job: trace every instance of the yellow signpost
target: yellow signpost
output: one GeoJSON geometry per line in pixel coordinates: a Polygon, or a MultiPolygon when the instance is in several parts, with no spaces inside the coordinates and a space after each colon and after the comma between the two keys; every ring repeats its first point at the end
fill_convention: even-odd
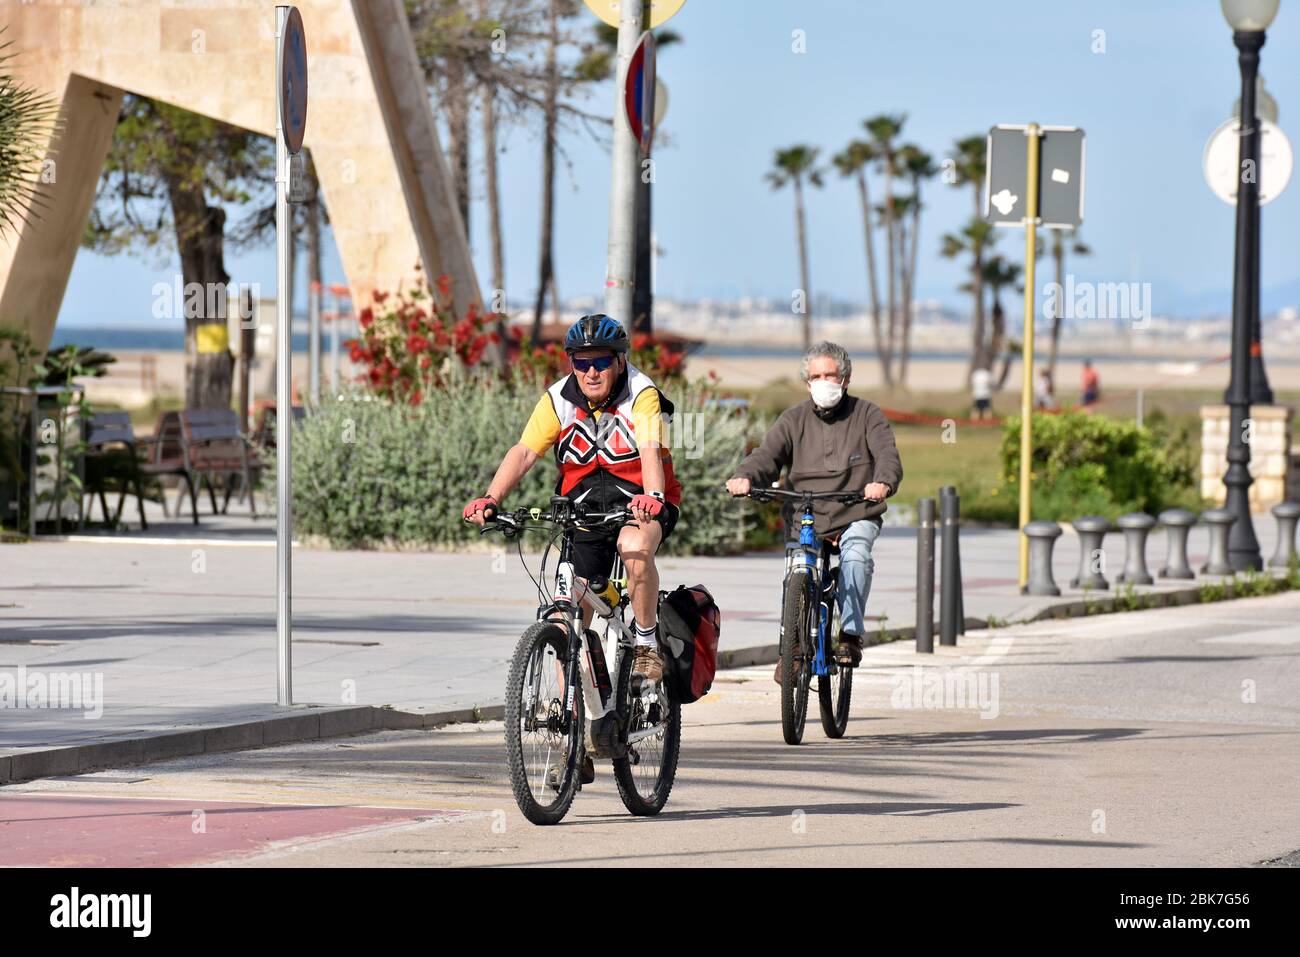
{"type": "Polygon", "coordinates": [[[1022,409],[1019,493],[1019,585],[1022,590],[1028,586],[1029,542],[1024,530],[1031,519],[1032,435],[1035,296],[1036,232],[1038,212],[1039,126],[1032,122],[1026,129],[1027,157],[1025,224],[1026,241],[1024,271],[1024,329],[1022,349],[1022,409]]]}
{"type": "Polygon", "coordinates": [[[1019,483],[1019,583],[1023,592],[1029,579],[1029,544],[1023,528],[1032,520],[1032,422],[1034,387],[1035,276],[1037,229],[1074,229],[1083,221],[1084,133],[1076,127],[1030,125],[1000,125],[989,130],[984,200],[984,218],[995,226],[1025,229],[1022,413],[1019,483]]]}

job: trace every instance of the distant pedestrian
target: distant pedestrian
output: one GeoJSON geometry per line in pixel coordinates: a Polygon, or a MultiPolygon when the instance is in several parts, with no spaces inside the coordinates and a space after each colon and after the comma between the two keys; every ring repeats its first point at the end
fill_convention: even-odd
{"type": "Polygon", "coordinates": [[[1045,368],[1040,368],[1035,371],[1034,392],[1034,405],[1037,410],[1047,410],[1055,407],[1054,391],[1051,376],[1049,370],[1045,368]]]}
{"type": "Polygon", "coordinates": [[[1100,400],[1100,394],[1099,375],[1094,368],[1090,359],[1085,359],[1083,364],[1082,381],[1082,396],[1081,403],[1088,410],[1100,400]]]}
{"type": "Polygon", "coordinates": [[[971,387],[973,399],[973,418],[978,420],[992,418],[991,400],[992,396],[992,375],[991,370],[984,368],[976,368],[971,375],[971,387]]]}

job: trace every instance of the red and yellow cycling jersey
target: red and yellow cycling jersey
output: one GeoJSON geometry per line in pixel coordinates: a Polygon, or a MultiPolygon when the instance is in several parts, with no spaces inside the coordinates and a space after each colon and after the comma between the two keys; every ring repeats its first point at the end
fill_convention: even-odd
{"type": "MultiPolygon", "coordinates": [[[[629,364],[613,387],[611,397],[600,410],[592,407],[572,374],[550,386],[535,407],[519,441],[541,456],[554,447],[559,472],[558,494],[571,495],[575,490],[585,494],[603,473],[613,477],[620,492],[626,497],[643,490],[640,447],[658,446],[665,477],[665,500],[677,506],[681,501],[681,485],[675,478],[670,451],[664,445],[664,420],[672,414],[673,406],[647,376],[629,364]]],[[[602,494],[599,498],[609,501],[610,497],[602,494]]]]}

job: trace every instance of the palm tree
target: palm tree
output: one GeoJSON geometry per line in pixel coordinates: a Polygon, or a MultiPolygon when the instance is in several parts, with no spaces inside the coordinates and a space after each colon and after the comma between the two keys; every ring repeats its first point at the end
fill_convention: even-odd
{"type": "Polygon", "coordinates": [[[969,280],[961,286],[961,290],[975,294],[976,302],[970,370],[979,369],[991,369],[996,352],[989,348],[983,305],[983,292],[986,274],[983,254],[994,238],[994,227],[980,216],[969,221],[958,233],[945,233],[941,240],[941,256],[952,259],[968,254],[973,258],[969,280]]]}
{"type": "Polygon", "coordinates": [[[815,165],[820,149],[801,144],[775,151],[773,169],[764,176],[775,190],[792,182],[795,199],[795,214],[803,297],[803,341],[805,350],[811,345],[812,297],[809,275],[803,194],[803,184],[805,179],[815,187],[822,186],[821,170],[815,165]]]}
{"type": "MultiPolygon", "coordinates": [[[[900,386],[904,384],[902,373],[904,343],[906,339],[907,311],[908,294],[907,289],[907,251],[909,238],[908,217],[913,207],[913,197],[905,194],[893,196],[894,227],[892,235],[892,242],[896,250],[899,294],[899,307],[894,314],[894,322],[891,327],[889,337],[889,348],[892,366],[897,359],[895,379],[900,386]]],[[[885,217],[888,206],[883,204],[879,211],[881,218],[885,217]]]]}
{"type": "Polygon", "coordinates": [[[885,347],[887,363],[892,364],[892,358],[897,326],[896,293],[895,214],[893,188],[893,179],[897,171],[895,138],[900,135],[906,118],[903,114],[895,115],[881,114],[864,121],[863,125],[878,153],[878,160],[884,175],[884,227],[887,240],[888,300],[888,333],[885,347]]]}
{"type": "MultiPolygon", "coordinates": [[[[46,155],[47,146],[57,127],[58,104],[53,98],[21,83],[15,77],[10,63],[18,54],[8,51],[15,41],[9,40],[0,45],[0,237],[12,230],[15,234],[22,223],[29,222],[37,209],[46,205],[39,181],[40,163],[46,155]]],[[[7,27],[0,27],[2,34],[7,27]]]]}
{"type": "MultiPolygon", "coordinates": [[[[1002,289],[1007,286],[1016,287],[1022,270],[1021,265],[1007,260],[1001,255],[996,255],[983,264],[983,282],[990,288],[993,302],[992,315],[992,334],[988,352],[988,368],[1001,352],[1005,333],[1005,314],[1001,300],[1002,289]]],[[[1009,375],[1012,350],[1008,349],[1003,357],[1003,365],[997,381],[996,389],[1002,389],[1009,375]]]]}
{"type": "Polygon", "coordinates": [[[912,193],[908,200],[908,206],[912,215],[912,223],[910,233],[910,249],[900,246],[903,253],[902,274],[902,312],[903,336],[899,367],[899,383],[906,389],[907,368],[910,357],[911,331],[913,323],[912,307],[920,227],[920,214],[923,207],[921,199],[921,183],[938,173],[932,157],[915,145],[909,144],[899,149],[899,157],[903,170],[911,181],[912,193]]]}
{"type": "MultiPolygon", "coordinates": [[[[974,232],[965,231],[971,242],[969,248],[972,258],[970,290],[974,298],[974,310],[972,322],[972,358],[969,369],[991,367],[981,362],[984,357],[983,346],[985,340],[984,281],[983,259],[986,246],[994,240],[992,230],[974,232]]],[[[973,194],[975,222],[982,221],[982,193],[986,170],[987,139],[984,134],[975,134],[955,141],[953,154],[950,158],[954,161],[956,177],[954,186],[971,185],[973,194]]],[[[992,362],[991,355],[986,361],[992,362]]]]}
{"type": "Polygon", "coordinates": [[[853,140],[839,153],[832,158],[833,164],[844,177],[855,177],[858,186],[864,229],[870,302],[874,339],[882,367],[883,379],[886,387],[892,387],[892,367],[881,350],[882,336],[879,294],[876,270],[869,189],[866,173],[867,167],[878,159],[878,150],[873,144],[860,140],[853,140]]]}
{"type": "MultiPolygon", "coordinates": [[[[1066,243],[1062,230],[1052,230],[1053,237],[1051,250],[1055,263],[1055,278],[1060,295],[1056,302],[1057,307],[1061,305],[1060,299],[1064,294],[1066,243]]],[[[1052,327],[1049,360],[1049,376],[1054,383],[1062,321],[1058,307],[1057,314],[1052,315],[1052,327]]],[[[1077,255],[1085,256],[1091,254],[1090,248],[1078,238],[1078,234],[1076,230],[1071,236],[1069,251],[1077,255]]]]}

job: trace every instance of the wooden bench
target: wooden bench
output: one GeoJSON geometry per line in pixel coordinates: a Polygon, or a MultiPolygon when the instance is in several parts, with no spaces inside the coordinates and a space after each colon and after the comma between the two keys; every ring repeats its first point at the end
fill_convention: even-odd
{"type": "Polygon", "coordinates": [[[186,468],[191,478],[190,489],[192,509],[197,524],[197,489],[202,483],[207,485],[214,515],[217,513],[214,480],[221,479],[225,492],[221,513],[226,512],[234,486],[233,480],[240,479],[249,499],[251,514],[256,517],[255,481],[264,464],[241,429],[237,413],[230,409],[216,410],[186,410],[178,413],[180,446],[186,468]]]}

